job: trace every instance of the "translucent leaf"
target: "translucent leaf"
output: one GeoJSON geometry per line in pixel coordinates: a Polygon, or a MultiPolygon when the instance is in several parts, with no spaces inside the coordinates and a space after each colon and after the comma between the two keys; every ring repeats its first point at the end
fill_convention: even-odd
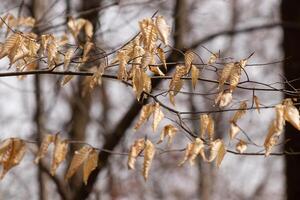
{"type": "Polygon", "coordinates": [[[146,140],[145,145],[144,156],[143,173],[144,179],[147,180],[149,175],[149,172],[151,165],[153,159],[155,154],[155,148],[153,144],[150,140],[146,140]]]}
{"type": "Polygon", "coordinates": [[[239,141],[236,145],[236,149],[240,154],[241,152],[241,154],[245,152],[247,148],[247,143],[245,141],[241,140],[239,140],[239,141]]]}
{"type": "Polygon", "coordinates": [[[88,41],[84,44],[83,54],[82,61],[84,63],[88,60],[89,56],[88,56],[90,51],[91,51],[94,46],[94,44],[92,42],[88,41]]]}
{"type": "Polygon", "coordinates": [[[186,73],[186,67],[183,65],[177,65],[176,68],[175,72],[172,77],[172,80],[170,81],[169,88],[170,91],[174,91],[173,92],[174,97],[181,89],[183,85],[183,80],[181,79],[186,73]]]}
{"type": "Polygon", "coordinates": [[[198,155],[200,155],[206,160],[204,152],[204,145],[203,141],[199,138],[196,138],[194,142],[187,145],[185,152],[185,154],[184,158],[179,164],[179,166],[183,165],[188,159],[190,164],[190,165],[194,165],[195,160],[198,155]]]}
{"type": "Polygon", "coordinates": [[[65,177],[66,180],[73,176],[75,173],[88,157],[90,153],[93,149],[92,147],[85,145],[87,146],[83,146],[80,150],[76,151],[75,152],[70,165],[66,174],[65,177]]]}
{"type": "Polygon", "coordinates": [[[51,168],[50,173],[51,171],[52,176],[54,176],[56,171],[59,166],[65,159],[67,154],[68,148],[68,144],[67,140],[61,140],[58,134],[55,139],[55,144],[53,156],[52,161],[51,168]]]}
{"type": "Polygon", "coordinates": [[[159,103],[155,103],[153,115],[153,122],[152,127],[154,132],[155,132],[159,123],[164,117],[164,115],[162,111],[161,110],[159,103]]]}
{"type": "Polygon", "coordinates": [[[63,86],[67,84],[69,82],[74,78],[74,75],[66,75],[62,78],[64,79],[61,81],[61,86],[63,86]]]}
{"type": "Polygon", "coordinates": [[[83,166],[83,181],[86,185],[88,180],[88,179],[92,171],[96,169],[98,165],[98,161],[99,153],[97,150],[93,149],[90,153],[88,157],[84,163],[83,166]]]}
{"type": "Polygon", "coordinates": [[[49,134],[47,134],[43,136],[43,139],[41,145],[40,145],[38,153],[36,158],[35,161],[36,165],[39,161],[39,160],[43,158],[47,152],[49,145],[55,141],[55,135],[49,134]]]}
{"type": "Polygon", "coordinates": [[[139,119],[137,123],[134,128],[135,130],[139,129],[142,124],[148,119],[153,112],[154,111],[154,107],[153,104],[147,104],[143,106],[141,112],[139,119]]]}
{"type": "Polygon", "coordinates": [[[223,108],[227,106],[231,103],[232,99],[232,95],[231,91],[225,90],[226,91],[221,91],[217,96],[215,100],[215,104],[219,106],[221,108],[223,108]]]}
{"type": "Polygon", "coordinates": [[[167,45],[168,45],[168,38],[170,34],[170,28],[167,24],[163,16],[157,16],[156,19],[155,23],[160,37],[164,44],[167,45]]]}
{"type": "Polygon", "coordinates": [[[119,68],[117,78],[120,80],[127,80],[127,72],[126,67],[127,61],[127,57],[124,51],[122,50],[120,51],[119,51],[117,55],[119,62],[119,68]]]}
{"type": "Polygon", "coordinates": [[[194,65],[192,65],[191,72],[192,84],[194,91],[198,80],[198,79],[200,72],[200,70],[194,65]]]}
{"type": "Polygon", "coordinates": [[[138,139],[138,141],[137,139],[131,147],[130,146],[130,151],[128,157],[128,168],[131,169],[135,169],[135,164],[137,156],[142,152],[143,149],[144,151],[145,145],[145,140],[143,139],[138,139]]]}
{"type": "Polygon", "coordinates": [[[150,71],[154,73],[155,75],[164,76],[166,75],[160,70],[158,66],[150,66],[150,71]]]}
{"type": "Polygon", "coordinates": [[[211,115],[209,115],[209,122],[207,127],[207,131],[209,140],[213,140],[214,136],[215,129],[214,128],[214,121],[211,115]]]}
{"type": "Polygon", "coordinates": [[[159,141],[156,143],[158,144],[162,142],[163,142],[164,138],[167,137],[168,137],[168,146],[170,146],[176,133],[179,130],[171,124],[169,124],[165,126],[162,131],[160,137],[159,141]]]}
{"type": "Polygon", "coordinates": [[[283,130],[277,128],[277,125],[276,118],[271,124],[269,128],[267,136],[264,143],[265,151],[265,156],[269,156],[273,147],[274,146],[278,143],[279,137],[282,133],[283,130]]]}

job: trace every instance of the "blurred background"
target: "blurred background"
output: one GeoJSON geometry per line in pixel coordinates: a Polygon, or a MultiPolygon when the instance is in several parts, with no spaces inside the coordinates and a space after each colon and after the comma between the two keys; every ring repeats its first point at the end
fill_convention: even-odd
{"type": "MultiPolygon", "coordinates": [[[[156,12],[164,16],[171,27],[171,45],[179,50],[193,49],[206,63],[212,52],[220,52],[223,58],[239,60],[255,52],[246,68],[250,80],[278,87],[299,88],[299,83],[295,79],[299,77],[300,3],[296,0],[158,0],[147,1],[121,0],[116,1],[100,0],[1,0],[0,13],[2,17],[8,12],[16,16],[32,16],[38,20],[38,26],[34,29],[37,34],[52,33],[57,36],[63,35],[67,30],[66,22],[69,17],[82,17],[91,21],[95,29],[94,41],[98,48],[108,52],[120,47],[136,35],[139,30],[138,22],[144,18],[149,18],[156,12]]],[[[33,164],[34,153],[28,153],[20,165],[10,171],[0,183],[0,199],[138,199],[200,199],[207,200],[230,199],[297,199],[299,195],[300,177],[299,170],[300,160],[299,156],[246,156],[227,154],[219,170],[213,164],[200,161],[194,166],[185,165],[179,168],[178,164],[183,156],[183,152],[175,151],[156,156],[152,164],[149,179],[146,183],[141,175],[142,160],[138,159],[137,169],[131,172],[127,168],[127,155],[104,153],[100,154],[100,166],[93,174],[87,186],[82,183],[80,173],[66,183],[63,179],[67,166],[67,162],[60,167],[55,177],[50,177],[46,167],[33,164]]],[[[59,87],[63,76],[55,75],[39,75],[20,78],[16,77],[0,77],[0,120],[1,130],[0,138],[18,137],[36,140],[44,133],[61,133],[63,137],[85,141],[94,146],[112,150],[116,152],[127,152],[134,140],[145,136],[157,142],[160,133],[153,134],[149,122],[136,132],[133,127],[137,120],[141,107],[131,89],[119,81],[106,79],[90,94],[82,96],[83,77],[76,77],[64,87],[59,87]]],[[[176,110],[213,110],[214,95],[204,95],[216,89],[215,84],[199,81],[194,95],[190,95],[191,87],[189,83],[185,83],[182,90],[176,97],[176,110]]],[[[263,144],[269,125],[275,114],[274,109],[263,109],[259,115],[255,110],[247,112],[246,116],[239,122],[247,134],[258,146],[249,146],[247,152],[263,152],[263,144]]],[[[216,135],[220,138],[224,138],[229,149],[234,149],[236,145],[228,141],[229,122],[232,112],[220,112],[213,115],[216,122],[216,135]]],[[[300,152],[300,138],[292,127],[287,126],[285,139],[281,137],[281,144],[275,148],[275,152],[291,151],[300,152]]],[[[284,93],[276,91],[255,91],[263,106],[276,105],[285,97],[284,93]]],[[[251,100],[254,91],[237,89],[234,96],[232,107],[236,107],[243,100],[251,100]]],[[[186,115],[184,120],[195,133],[199,130],[198,115],[186,115]]],[[[179,133],[175,138],[172,148],[177,149],[184,148],[189,141],[184,135],[179,133]]],[[[204,69],[201,77],[217,80],[217,73],[204,69]]],[[[0,72],[12,71],[8,66],[8,58],[0,61],[0,72]]],[[[152,90],[157,93],[167,88],[170,82],[161,82],[152,90]]],[[[160,125],[158,130],[170,122],[167,118],[172,118],[172,114],[166,112],[167,117],[160,125]]],[[[1,28],[1,42],[5,40],[5,29],[1,28]]],[[[51,155],[44,160],[48,167],[51,155]]],[[[244,86],[256,87],[255,83],[248,83],[244,86]]],[[[170,105],[167,98],[161,100],[170,105]]],[[[165,148],[167,144],[160,144],[160,148],[165,148]]],[[[73,153],[77,146],[73,145],[71,149],[73,153]]],[[[172,51],[168,56],[172,60],[172,51]]],[[[36,152],[36,148],[32,147],[32,152],[36,152]]],[[[45,67],[41,62],[39,68],[45,67]]]]}

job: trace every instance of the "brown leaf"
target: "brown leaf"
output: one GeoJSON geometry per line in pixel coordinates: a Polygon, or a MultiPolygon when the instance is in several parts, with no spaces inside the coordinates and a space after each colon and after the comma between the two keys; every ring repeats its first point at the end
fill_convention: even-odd
{"type": "Polygon", "coordinates": [[[246,151],[247,147],[247,143],[245,141],[241,140],[239,140],[239,141],[236,145],[236,149],[239,153],[243,154],[242,153],[246,151]]]}
{"type": "Polygon", "coordinates": [[[236,123],[242,116],[246,114],[247,105],[246,101],[242,101],[240,104],[239,109],[238,107],[238,112],[237,110],[231,120],[231,122],[232,122],[236,123]]]}
{"type": "Polygon", "coordinates": [[[137,156],[142,152],[143,149],[144,151],[145,145],[145,140],[143,139],[138,139],[138,141],[137,139],[131,147],[130,146],[130,151],[128,157],[128,168],[131,169],[135,169],[135,164],[137,156]]]}
{"type": "Polygon", "coordinates": [[[192,65],[191,71],[192,83],[192,84],[194,91],[199,77],[200,71],[195,65],[192,65]]]}
{"type": "Polygon", "coordinates": [[[229,130],[230,139],[234,139],[240,130],[240,128],[233,122],[231,122],[230,125],[230,132],[229,130]]]}
{"type": "Polygon", "coordinates": [[[224,84],[229,78],[231,74],[231,72],[235,65],[234,63],[226,63],[224,67],[219,78],[219,87],[222,87],[224,84]]]}
{"type": "Polygon", "coordinates": [[[192,63],[194,59],[195,55],[193,51],[189,50],[190,51],[185,52],[184,56],[185,62],[185,68],[187,74],[190,70],[192,66],[192,63]]]}
{"type": "Polygon", "coordinates": [[[291,99],[285,99],[283,103],[285,107],[284,108],[284,119],[294,126],[297,130],[300,130],[300,118],[298,109],[295,107],[291,99]]]}
{"type": "Polygon", "coordinates": [[[218,139],[214,141],[210,144],[210,155],[208,161],[209,162],[211,162],[216,159],[217,168],[218,167],[220,167],[222,161],[226,153],[226,149],[223,140],[219,139],[218,139]]]}
{"type": "Polygon", "coordinates": [[[153,104],[149,103],[151,104],[147,104],[142,107],[141,113],[138,121],[134,128],[135,130],[139,129],[142,124],[147,120],[149,119],[150,115],[154,112],[154,108],[153,104]]]}
{"type": "Polygon", "coordinates": [[[258,97],[254,95],[253,99],[256,107],[257,112],[260,113],[260,103],[258,97]]]}
{"type": "Polygon", "coordinates": [[[145,181],[148,179],[150,167],[151,167],[151,164],[155,154],[155,148],[153,144],[150,140],[146,140],[145,145],[144,156],[143,173],[143,174],[145,181]]]}
{"type": "Polygon", "coordinates": [[[154,132],[155,132],[159,123],[164,117],[164,115],[160,107],[159,103],[155,103],[153,115],[153,122],[152,127],[154,132]]]}
{"type": "Polygon", "coordinates": [[[221,108],[223,108],[227,106],[231,103],[232,99],[232,95],[231,91],[227,90],[223,90],[225,91],[221,91],[217,96],[215,100],[215,104],[219,106],[221,108]]]}
{"type": "Polygon", "coordinates": [[[158,47],[157,50],[158,55],[161,62],[162,62],[165,69],[167,71],[166,57],[164,52],[163,49],[162,49],[158,47]]]}
{"type": "Polygon", "coordinates": [[[168,38],[170,34],[170,28],[167,24],[163,16],[157,16],[156,19],[155,23],[160,37],[161,39],[165,45],[168,45],[168,38]]]}
{"type": "Polygon", "coordinates": [[[67,154],[68,148],[68,141],[66,140],[61,140],[59,136],[60,135],[56,135],[55,141],[55,145],[53,155],[51,167],[50,173],[51,171],[52,176],[54,176],[56,171],[58,167],[65,159],[67,154]]]}
{"type": "Polygon", "coordinates": [[[35,161],[36,164],[40,162],[38,161],[43,158],[47,152],[49,145],[55,141],[55,138],[56,136],[52,134],[47,134],[43,136],[43,139],[41,145],[40,145],[38,153],[36,158],[35,161]]]}
{"type": "Polygon", "coordinates": [[[159,141],[156,143],[158,144],[162,142],[163,142],[164,138],[167,137],[168,137],[168,146],[170,146],[176,133],[179,130],[176,127],[171,124],[169,124],[165,126],[162,131],[160,137],[159,141]]]}
{"type": "Polygon", "coordinates": [[[88,157],[90,153],[93,149],[91,146],[86,146],[88,145],[82,147],[82,148],[75,152],[70,165],[66,174],[65,177],[66,180],[73,176],[75,173],[88,157]]]}
{"type": "Polygon", "coordinates": [[[90,175],[92,171],[96,169],[98,165],[98,161],[99,153],[97,150],[93,149],[89,154],[87,159],[86,160],[83,165],[83,181],[87,186],[87,182],[90,175]]]}
{"type": "Polygon", "coordinates": [[[70,48],[70,50],[69,48],[65,54],[64,59],[64,70],[68,70],[71,59],[74,53],[73,49],[70,48]]]}

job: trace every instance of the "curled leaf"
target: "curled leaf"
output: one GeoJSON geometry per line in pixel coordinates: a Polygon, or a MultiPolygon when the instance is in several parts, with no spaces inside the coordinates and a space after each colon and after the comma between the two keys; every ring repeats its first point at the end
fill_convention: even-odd
{"type": "Polygon", "coordinates": [[[226,153],[226,149],[223,140],[219,139],[218,139],[214,141],[210,144],[210,156],[209,154],[208,162],[211,162],[216,159],[217,168],[218,167],[220,167],[222,161],[226,153]]]}
{"type": "Polygon", "coordinates": [[[230,139],[234,139],[240,130],[240,129],[235,123],[231,122],[230,125],[230,132],[229,130],[230,139]]]}
{"type": "Polygon", "coordinates": [[[260,103],[258,97],[254,95],[253,97],[254,103],[256,107],[257,112],[260,113],[260,103]]]}
{"type": "Polygon", "coordinates": [[[198,79],[200,72],[200,70],[194,65],[192,65],[191,72],[192,79],[192,83],[193,89],[195,89],[198,79]]]}
{"type": "Polygon", "coordinates": [[[284,105],[284,119],[294,126],[297,130],[300,130],[300,120],[299,111],[293,104],[292,100],[290,99],[285,99],[283,103],[284,105]]]}
{"type": "Polygon", "coordinates": [[[88,157],[90,153],[93,149],[93,148],[87,145],[86,145],[82,147],[82,148],[75,152],[70,165],[66,174],[65,177],[66,180],[73,176],[75,173],[88,157]]]}
{"type": "Polygon", "coordinates": [[[188,144],[186,149],[184,158],[179,164],[179,166],[183,165],[188,159],[190,164],[190,165],[194,165],[195,160],[198,155],[200,155],[206,160],[204,152],[204,145],[203,141],[199,138],[196,138],[194,142],[189,144],[188,144]]]}
{"type": "Polygon", "coordinates": [[[152,127],[154,132],[155,132],[159,123],[164,117],[164,115],[160,107],[159,103],[155,103],[153,115],[153,122],[152,127]]]}
{"type": "Polygon", "coordinates": [[[39,160],[43,158],[47,152],[49,145],[55,141],[55,135],[49,134],[45,134],[47,135],[44,135],[41,145],[40,145],[38,153],[36,158],[35,161],[36,165],[39,161],[39,160]]]}
{"type": "Polygon", "coordinates": [[[160,140],[156,143],[158,144],[162,142],[163,142],[164,138],[167,137],[168,137],[168,145],[170,146],[176,133],[178,130],[177,128],[170,124],[168,125],[166,125],[163,129],[160,136],[160,140]]]}
{"type": "Polygon", "coordinates": [[[51,171],[52,176],[56,174],[55,173],[58,167],[65,159],[67,154],[68,148],[68,144],[67,140],[61,140],[58,134],[55,139],[55,144],[53,156],[52,161],[51,168],[50,173],[51,171]]]}
{"type": "Polygon", "coordinates": [[[137,156],[142,152],[143,149],[144,151],[145,145],[145,140],[143,139],[138,139],[138,141],[137,139],[131,147],[130,146],[130,151],[128,157],[128,168],[131,169],[135,169],[135,164],[137,156]]]}
{"type": "Polygon", "coordinates": [[[215,104],[219,106],[221,108],[223,108],[227,106],[231,103],[232,99],[232,95],[231,91],[227,90],[223,91],[221,91],[217,96],[215,100],[215,104]]]}
{"type": "Polygon", "coordinates": [[[146,140],[145,145],[144,156],[143,173],[144,179],[147,180],[149,175],[149,172],[151,165],[153,159],[155,154],[155,148],[153,144],[150,140],[146,140]]]}
{"type": "Polygon", "coordinates": [[[86,185],[88,180],[88,179],[92,171],[96,169],[98,165],[98,161],[99,153],[97,150],[93,149],[89,154],[87,159],[86,160],[83,165],[83,181],[86,185]]]}
{"type": "Polygon", "coordinates": [[[245,141],[241,140],[239,140],[239,141],[236,145],[236,149],[239,153],[243,154],[242,153],[246,151],[247,147],[247,143],[245,141]]]}
{"type": "Polygon", "coordinates": [[[246,101],[242,101],[240,104],[239,109],[238,107],[238,112],[237,110],[232,118],[231,121],[236,123],[242,116],[246,113],[247,105],[246,101]]]}
{"type": "Polygon", "coordinates": [[[142,124],[147,120],[154,111],[155,106],[154,108],[153,104],[147,104],[143,106],[141,112],[139,119],[137,123],[134,128],[135,130],[139,129],[142,124]]]}
{"type": "Polygon", "coordinates": [[[167,45],[168,45],[168,39],[170,32],[170,28],[167,24],[163,16],[157,16],[156,19],[155,23],[160,37],[164,44],[167,45]]]}

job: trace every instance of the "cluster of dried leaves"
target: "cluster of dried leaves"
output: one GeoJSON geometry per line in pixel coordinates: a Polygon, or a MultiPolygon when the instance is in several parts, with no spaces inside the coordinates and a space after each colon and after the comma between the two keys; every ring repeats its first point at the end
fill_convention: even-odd
{"type": "MultiPolygon", "coordinates": [[[[75,71],[80,70],[83,64],[88,64],[92,51],[97,49],[93,39],[93,27],[91,22],[81,18],[75,19],[71,18],[67,24],[69,31],[78,48],[68,44],[71,40],[67,33],[62,36],[57,37],[52,34],[38,35],[31,31],[35,24],[35,19],[28,17],[15,18],[11,13],[1,17],[0,30],[5,23],[6,30],[5,41],[0,44],[0,59],[5,57],[9,59],[10,66],[14,66],[17,71],[37,70],[39,61],[47,63],[47,70],[53,70],[62,65],[65,72],[71,69],[75,71]],[[22,27],[29,31],[20,32],[13,29],[22,27]],[[85,36],[83,44],[80,40],[81,35],[85,36]]],[[[114,58],[111,62],[111,66],[118,65],[116,76],[120,81],[125,81],[131,85],[138,101],[150,94],[152,89],[151,76],[164,76],[167,69],[166,50],[169,46],[169,37],[171,29],[162,15],[144,19],[139,22],[140,32],[135,38],[118,50],[114,58]]],[[[215,124],[212,114],[200,114],[200,129],[197,137],[186,146],[184,158],[178,165],[183,165],[187,160],[192,166],[198,156],[207,162],[216,161],[216,165],[219,167],[227,151],[224,140],[215,138],[215,124]]],[[[156,144],[162,143],[167,138],[169,148],[179,128],[171,124],[163,126],[159,140],[155,144],[146,138],[138,139],[131,145],[128,157],[128,169],[135,169],[135,164],[138,157],[144,157],[142,173],[146,181],[149,176],[150,167],[155,155],[156,144]]],[[[264,144],[266,157],[271,153],[272,147],[276,145],[285,125],[286,120],[300,131],[299,112],[291,99],[286,99],[275,107],[277,117],[272,121],[264,144]]],[[[235,62],[226,63],[219,75],[218,86],[219,92],[215,99],[215,104],[221,108],[229,107],[233,98],[233,93],[237,87],[249,58],[235,62]]],[[[195,62],[198,55],[189,49],[183,55],[184,63],[177,65],[170,81],[168,91],[170,103],[175,107],[175,97],[182,89],[185,77],[190,78],[194,91],[200,77],[200,69],[195,62]]],[[[99,150],[89,145],[85,145],[75,152],[64,179],[70,179],[83,165],[83,180],[86,184],[91,172],[98,167],[99,150]]],[[[49,145],[54,145],[50,170],[51,174],[55,175],[57,169],[66,158],[68,152],[70,141],[63,139],[57,134],[45,134],[36,156],[35,163],[39,163],[40,159],[44,158],[47,153],[49,145]]],[[[0,162],[2,166],[1,179],[13,167],[20,163],[25,154],[26,148],[26,141],[18,138],[9,138],[0,143],[0,162]]],[[[139,119],[134,128],[138,129],[152,116],[153,120],[152,124],[153,132],[157,130],[159,124],[165,117],[160,101],[143,105],[139,119]]],[[[246,151],[248,143],[236,137],[241,130],[237,122],[247,113],[247,102],[243,101],[230,120],[229,136],[231,140],[237,139],[236,149],[240,154],[246,151]]],[[[101,78],[107,67],[106,62],[101,62],[99,66],[90,67],[89,70],[93,72],[93,76],[87,78],[82,82],[85,86],[85,92],[91,92],[95,86],[101,84],[101,78]]],[[[206,65],[213,65],[218,61],[220,54],[212,53],[206,65]]],[[[257,96],[253,96],[253,100],[258,112],[260,112],[260,103],[257,96]]],[[[70,75],[65,75],[61,85],[68,83],[74,77],[70,75]]]]}

